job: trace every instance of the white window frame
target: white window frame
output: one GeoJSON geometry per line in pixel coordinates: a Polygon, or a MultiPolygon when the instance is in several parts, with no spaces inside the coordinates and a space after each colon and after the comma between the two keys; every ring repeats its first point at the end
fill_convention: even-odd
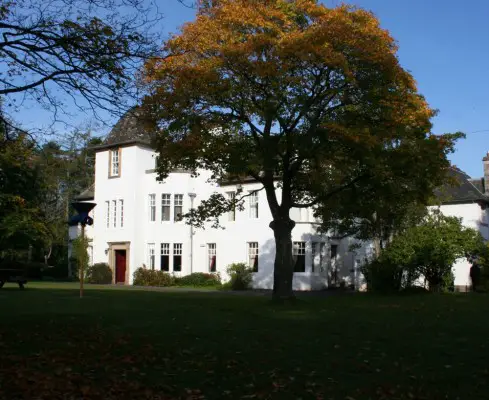
{"type": "Polygon", "coordinates": [[[257,242],[249,242],[247,243],[248,251],[248,267],[252,269],[253,272],[259,272],[259,243],[257,242]],[[256,260],[256,271],[254,268],[255,258],[256,260]]]}
{"type": "Polygon", "coordinates": [[[155,269],[155,244],[153,243],[148,243],[148,247],[147,245],[148,251],[148,269],[153,270],[155,269]]]}
{"type": "Polygon", "coordinates": [[[170,254],[170,243],[161,243],[160,246],[160,270],[167,272],[171,271],[170,270],[171,259],[170,254]],[[163,265],[161,262],[161,257],[164,256],[168,256],[168,270],[163,270],[163,265]]]}
{"type": "Polygon", "coordinates": [[[183,244],[181,243],[173,243],[173,251],[172,268],[173,272],[178,272],[176,273],[182,272],[183,264],[183,244]],[[180,267],[180,271],[175,271],[175,264],[174,262],[175,256],[180,256],[181,262],[180,267]]]}
{"type": "Polygon", "coordinates": [[[105,201],[106,207],[106,227],[107,229],[110,228],[110,215],[111,217],[110,210],[110,201],[105,201]]]}
{"type": "Polygon", "coordinates": [[[156,220],[156,194],[152,193],[148,195],[148,217],[150,222],[155,222],[156,220]]]}
{"type": "Polygon", "coordinates": [[[171,194],[167,193],[163,193],[161,196],[161,221],[164,222],[170,222],[171,220],[171,194]],[[164,208],[169,210],[168,211],[168,219],[163,219],[165,214],[163,210],[164,208]]]}
{"type": "MultiPolygon", "coordinates": [[[[306,269],[307,271],[305,260],[306,262],[306,247],[307,243],[304,241],[294,241],[293,244],[293,256],[296,257],[300,256],[304,256],[304,271],[294,271],[294,273],[301,273],[306,272],[306,269]]],[[[294,261],[294,267],[295,269],[296,258],[294,261]]]]}
{"type": "Polygon", "coordinates": [[[120,176],[120,149],[112,149],[110,152],[110,175],[111,177],[115,177],[120,176]]]}
{"type": "Polygon", "coordinates": [[[249,202],[249,215],[250,219],[258,219],[259,217],[259,192],[257,191],[250,191],[249,202]]]}
{"type": "Polygon", "coordinates": [[[217,244],[215,243],[207,243],[207,270],[210,272],[217,272],[217,244]],[[212,258],[215,257],[214,262],[214,267],[215,271],[211,271],[212,263],[212,258]]]}
{"type": "Polygon", "coordinates": [[[123,228],[124,226],[124,201],[123,199],[119,199],[119,215],[120,227],[123,228]]]}
{"type": "Polygon", "coordinates": [[[174,222],[178,222],[182,221],[183,211],[183,199],[184,195],[182,194],[174,194],[174,203],[173,210],[174,208],[173,218],[174,222]],[[180,212],[177,212],[177,208],[178,208],[180,212]],[[178,214],[179,215],[181,216],[179,218],[178,214]]]}
{"type": "Polygon", "coordinates": [[[112,222],[114,228],[118,227],[117,226],[117,200],[113,200],[112,203],[113,207],[112,214],[113,221],[112,222]]]}

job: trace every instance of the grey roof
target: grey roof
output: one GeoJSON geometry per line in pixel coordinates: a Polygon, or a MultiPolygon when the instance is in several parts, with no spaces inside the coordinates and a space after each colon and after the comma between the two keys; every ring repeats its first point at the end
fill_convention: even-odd
{"type": "Polygon", "coordinates": [[[100,147],[106,147],[114,145],[132,143],[137,142],[150,145],[151,140],[151,136],[144,126],[144,122],[141,110],[139,107],[135,106],[125,113],[114,126],[100,147]]]}
{"type": "Polygon", "coordinates": [[[484,194],[485,192],[485,183],[484,178],[480,178],[476,179],[471,179],[469,180],[480,192],[484,194]]]}
{"type": "Polygon", "coordinates": [[[93,200],[94,198],[94,188],[95,190],[94,184],[92,184],[80,194],[74,197],[74,200],[81,201],[93,200]]]}
{"type": "Polygon", "coordinates": [[[442,204],[465,203],[480,202],[489,203],[489,197],[483,194],[483,182],[480,180],[472,180],[467,174],[455,167],[450,167],[449,175],[453,182],[449,184],[446,184],[440,188],[435,190],[435,194],[442,204]]]}

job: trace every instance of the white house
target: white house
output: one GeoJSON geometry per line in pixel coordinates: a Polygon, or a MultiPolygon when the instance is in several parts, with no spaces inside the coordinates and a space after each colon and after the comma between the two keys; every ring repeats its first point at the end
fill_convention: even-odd
{"type": "MultiPolygon", "coordinates": [[[[196,206],[214,192],[233,197],[240,188],[245,193],[260,189],[260,185],[254,181],[245,182],[239,188],[237,184],[214,185],[207,182],[209,175],[205,170],[197,178],[184,171],[175,171],[163,182],[156,181],[155,164],[155,152],[150,146],[148,136],[138,124],[134,111],[129,111],[114,127],[102,145],[96,148],[96,156],[94,185],[79,196],[78,200],[94,201],[97,205],[93,211],[94,225],[86,229],[90,241],[89,253],[92,262],[107,262],[112,269],[115,283],[132,284],[134,270],[142,266],[181,275],[197,272],[218,272],[225,276],[226,267],[233,262],[246,262],[254,269],[253,288],[271,289],[273,284],[274,240],[269,224],[272,218],[264,193],[260,190],[247,198],[244,211],[235,211],[222,216],[220,220],[225,229],[195,229],[179,220],[179,215],[196,206]]],[[[291,215],[296,223],[292,236],[296,261],[293,285],[294,290],[319,290],[329,286],[352,285],[358,288],[363,284],[359,269],[362,261],[370,256],[372,247],[365,243],[359,250],[349,251],[354,239],[338,239],[316,233],[317,224],[310,209],[293,209],[291,215]]],[[[466,175],[457,170],[464,184],[463,190],[453,192],[448,203],[442,206],[443,212],[463,217],[466,224],[480,229],[487,239],[487,216],[480,208],[489,202],[466,175]]],[[[467,264],[459,263],[456,269],[456,285],[463,287],[469,283],[467,264]]],[[[79,233],[75,226],[69,234],[74,237],[79,233]]]]}

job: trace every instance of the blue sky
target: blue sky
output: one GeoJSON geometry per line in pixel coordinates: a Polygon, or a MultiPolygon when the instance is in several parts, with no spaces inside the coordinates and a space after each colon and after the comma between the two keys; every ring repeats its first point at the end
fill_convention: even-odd
{"type": "MultiPolygon", "coordinates": [[[[389,30],[400,46],[399,55],[402,66],[410,71],[418,83],[419,90],[427,99],[431,107],[439,110],[439,114],[434,120],[434,133],[440,133],[462,131],[467,133],[467,138],[459,142],[456,152],[450,157],[453,163],[473,177],[482,176],[482,158],[489,150],[489,0],[468,0],[464,2],[452,0],[348,0],[344,2],[373,11],[380,20],[383,27],[389,30]]],[[[184,7],[175,0],[161,0],[161,10],[165,13],[163,39],[171,32],[177,32],[179,26],[186,21],[193,19],[195,11],[184,7]]],[[[332,6],[342,4],[340,0],[324,0],[325,5],[332,6]]],[[[35,117],[31,110],[30,117],[35,117]]]]}

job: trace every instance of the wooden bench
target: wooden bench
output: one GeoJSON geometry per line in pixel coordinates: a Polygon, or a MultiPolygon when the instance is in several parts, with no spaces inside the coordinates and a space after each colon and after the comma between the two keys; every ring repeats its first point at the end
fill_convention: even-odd
{"type": "Polygon", "coordinates": [[[10,269],[0,268],[0,290],[4,285],[4,284],[8,282],[13,283],[17,283],[20,289],[24,289],[24,285],[28,282],[24,271],[20,269],[10,269]]]}

